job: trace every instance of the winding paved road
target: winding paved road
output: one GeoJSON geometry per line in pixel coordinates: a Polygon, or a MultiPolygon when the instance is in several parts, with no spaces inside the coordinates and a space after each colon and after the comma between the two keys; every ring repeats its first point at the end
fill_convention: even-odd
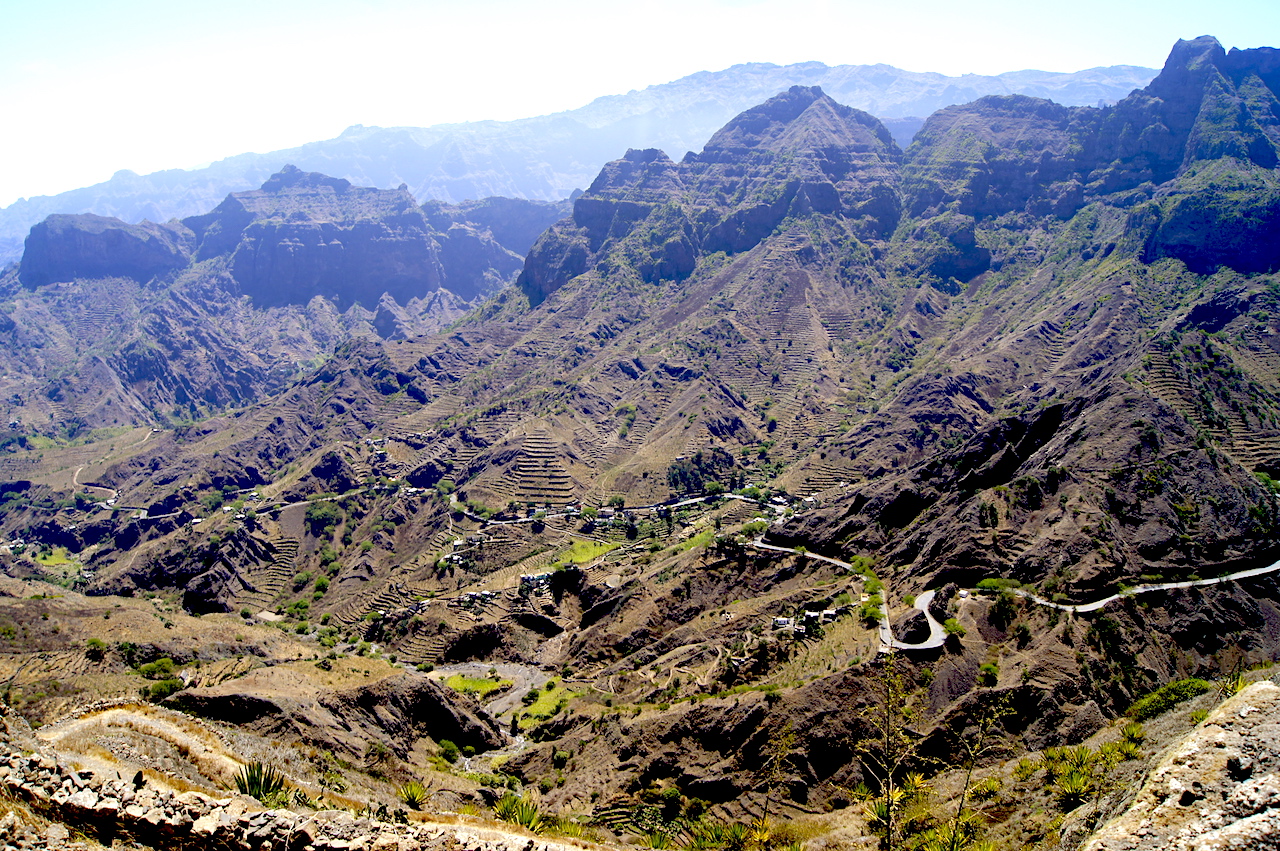
{"type": "MultiPolygon", "coordinates": [[[[1067,604],[1052,602],[1025,590],[1015,589],[1013,593],[1041,606],[1077,613],[1086,613],[1099,610],[1123,597],[1157,591],[1177,590],[1237,581],[1280,571],[1280,560],[1268,566],[1249,569],[1215,578],[1140,585],[1089,603],[1067,604]]],[[[946,639],[945,629],[927,609],[935,594],[935,590],[927,590],[916,598],[914,608],[923,613],[929,625],[930,635],[924,642],[907,643],[894,638],[887,614],[887,599],[879,627],[881,653],[893,650],[926,650],[942,647],[946,639]]],[[[792,548],[766,544],[760,538],[750,542],[751,547],[777,553],[801,555],[832,564],[853,572],[852,564],[832,558],[792,548]]]]}
{"type": "Polygon", "coordinates": [[[1124,597],[1156,591],[1174,590],[1213,585],[1245,579],[1280,571],[1280,560],[1268,566],[1245,570],[1215,578],[1141,585],[1135,586],[1125,591],[1092,602],[1079,604],[1064,604],[1050,601],[1024,590],[1014,590],[1015,594],[1040,605],[1064,611],[1083,613],[1096,611],[1124,597]]]}
{"type": "Polygon", "coordinates": [[[890,649],[899,650],[919,650],[942,648],[946,638],[945,628],[933,617],[928,608],[935,594],[935,590],[931,589],[920,594],[915,600],[914,608],[924,614],[929,627],[929,636],[924,642],[908,643],[897,640],[894,636],[887,616],[881,619],[879,625],[881,652],[885,652],[890,649]]]}
{"type": "MultiPolygon", "coordinates": [[[[941,647],[945,641],[946,636],[944,627],[929,612],[928,607],[935,594],[933,589],[920,594],[913,607],[923,613],[929,626],[930,635],[925,641],[917,643],[907,643],[894,638],[887,614],[888,608],[886,600],[879,623],[879,633],[881,644],[880,652],[892,650],[916,650],[935,649],[941,647]]],[[[851,573],[856,572],[851,564],[837,559],[787,547],[765,544],[761,538],[749,542],[755,548],[772,552],[800,555],[840,567],[851,573]]]]}

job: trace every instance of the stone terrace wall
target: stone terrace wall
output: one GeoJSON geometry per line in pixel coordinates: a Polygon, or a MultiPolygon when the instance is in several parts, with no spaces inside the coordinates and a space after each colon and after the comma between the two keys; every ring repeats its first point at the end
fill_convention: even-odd
{"type": "Polygon", "coordinates": [[[230,851],[412,851],[416,849],[445,849],[449,851],[573,851],[573,846],[464,825],[428,824],[393,824],[354,816],[344,811],[323,811],[305,815],[288,810],[262,810],[257,802],[244,796],[222,799],[195,792],[174,793],[144,785],[136,789],[131,779],[105,778],[86,770],[77,770],[47,754],[12,753],[0,758],[0,791],[27,802],[39,813],[94,837],[106,845],[125,840],[163,849],[196,849],[230,851]]]}

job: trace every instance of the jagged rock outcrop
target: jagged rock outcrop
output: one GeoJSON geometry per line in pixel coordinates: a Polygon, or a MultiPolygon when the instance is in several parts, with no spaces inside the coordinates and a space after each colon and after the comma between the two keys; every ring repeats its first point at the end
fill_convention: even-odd
{"type": "Polygon", "coordinates": [[[1222,264],[1243,272],[1266,272],[1280,267],[1276,236],[1280,231],[1280,184],[1274,170],[1280,154],[1280,130],[1275,69],[1280,51],[1270,48],[1225,52],[1214,37],[1178,42],[1153,83],[1106,109],[1074,108],[1023,96],[994,96],[943,110],[928,119],[903,162],[903,200],[910,215],[925,220],[912,237],[926,244],[942,245],[942,267],[919,259],[904,264],[909,270],[927,269],[944,281],[949,275],[965,283],[988,266],[973,235],[974,221],[1012,214],[1067,218],[1101,197],[1126,210],[1125,238],[1143,245],[1147,262],[1170,256],[1205,274],[1222,264]],[[938,239],[921,239],[939,218],[948,222],[950,247],[938,239]]]}
{"type": "Polygon", "coordinates": [[[230,195],[213,212],[178,223],[129,225],[96,215],[54,216],[32,229],[23,263],[0,284],[13,303],[0,319],[8,419],[30,428],[76,433],[88,428],[187,419],[260,399],[347,340],[362,336],[401,340],[434,331],[463,314],[471,304],[514,277],[535,234],[564,214],[559,204],[492,198],[455,208],[435,203],[421,209],[407,191],[360,188],[343,180],[287,167],[257,190],[230,195]],[[466,218],[473,209],[481,222],[466,218]]]}
{"type": "Polygon", "coordinates": [[[228,254],[230,272],[240,290],[261,307],[307,303],[317,295],[331,300],[341,312],[356,302],[372,309],[385,293],[401,304],[444,287],[466,301],[492,290],[518,269],[521,258],[465,224],[455,223],[444,233],[435,230],[407,190],[382,190],[353,187],[348,181],[287,167],[254,191],[232,194],[211,213],[186,219],[184,223],[195,235],[197,257],[203,260],[228,254]]]}
{"type": "MultiPolygon", "coordinates": [[[[606,96],[570,112],[508,122],[490,121],[427,127],[351,127],[337,137],[282,151],[234,156],[198,170],[175,169],[144,175],[125,170],[101,184],[56,195],[23,199],[0,211],[0,264],[19,257],[28,228],[51,214],[89,212],[131,221],[199,215],[231,192],[247,191],[287,163],[345,178],[358,185],[393,187],[405,181],[416,197],[466,204],[465,199],[504,196],[549,200],[563,199],[588,184],[601,165],[627,148],[660,148],[676,155],[699,148],[711,134],[735,114],[792,85],[821,85],[838,100],[876,114],[893,126],[904,147],[924,117],[945,106],[991,94],[1020,93],[1081,106],[1115,101],[1149,81],[1155,70],[1130,66],[1116,66],[1066,73],[1019,71],[993,76],[907,72],[885,65],[833,66],[810,62],[781,66],[764,63],[741,64],[718,72],[705,72],[624,95],[606,96]]],[[[522,255],[528,250],[506,246],[522,255]]]]}
{"type": "Polygon", "coordinates": [[[6,756],[0,758],[0,785],[6,795],[23,802],[54,822],[39,837],[19,823],[12,813],[0,820],[0,839],[17,847],[42,847],[53,851],[70,846],[70,830],[112,844],[121,839],[156,849],[194,849],[215,847],[237,851],[255,851],[262,848],[307,848],[323,851],[369,848],[381,851],[409,851],[413,849],[459,849],[467,851],[567,851],[570,846],[484,829],[438,823],[398,824],[332,809],[301,813],[286,809],[267,809],[250,796],[217,797],[195,791],[178,792],[74,767],[54,752],[17,752],[6,742],[6,756]]]}

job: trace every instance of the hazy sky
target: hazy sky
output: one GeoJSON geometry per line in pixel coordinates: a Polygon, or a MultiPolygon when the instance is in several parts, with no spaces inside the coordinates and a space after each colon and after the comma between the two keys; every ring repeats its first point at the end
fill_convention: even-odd
{"type": "Polygon", "coordinates": [[[1280,46],[1280,0],[1076,0],[1053,4],[1017,0],[919,0],[905,5],[857,0],[590,0],[444,2],[432,0],[0,0],[0,100],[6,116],[0,139],[0,207],[24,196],[50,194],[107,180],[119,168],[142,172],[197,165],[246,151],[263,152],[335,136],[351,124],[392,126],[525,117],[578,107],[597,98],[743,62],[885,63],[915,71],[991,73],[1029,68],[1065,72],[1114,63],[1160,67],[1175,39],[1212,33],[1227,47],[1280,46]]]}

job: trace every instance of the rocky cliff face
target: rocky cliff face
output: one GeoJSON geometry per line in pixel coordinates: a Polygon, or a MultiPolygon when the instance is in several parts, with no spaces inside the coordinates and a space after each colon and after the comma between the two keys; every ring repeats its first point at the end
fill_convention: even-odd
{"type": "Polygon", "coordinates": [[[179,224],[159,225],[146,221],[136,225],[128,225],[117,219],[86,214],[82,215],[55,215],[36,225],[27,238],[19,279],[24,286],[32,288],[56,282],[70,282],[83,278],[122,277],[145,283],[157,277],[169,275],[190,263],[194,238],[189,230],[179,224]]]}
{"type": "Polygon", "coordinates": [[[288,672],[266,669],[230,683],[206,688],[188,689],[170,699],[172,706],[201,717],[243,726],[265,736],[300,742],[346,754],[351,759],[362,758],[370,741],[377,741],[402,758],[420,738],[447,739],[482,752],[502,746],[506,741],[503,731],[474,701],[421,676],[399,675],[362,687],[331,691],[298,686],[302,678],[291,677],[288,672]]]}
{"type": "Polygon", "coordinates": [[[360,335],[396,340],[429,332],[460,316],[469,304],[508,282],[519,269],[523,258],[505,244],[527,251],[531,232],[555,221],[563,209],[545,203],[491,199],[470,204],[483,221],[470,221],[464,209],[435,204],[421,209],[405,190],[376,190],[288,167],[255,191],[231,195],[211,213],[164,225],[132,225],[94,215],[55,216],[33,228],[21,266],[1,285],[12,297],[0,331],[8,340],[4,386],[7,417],[22,429],[74,433],[89,428],[192,418],[210,411],[251,403],[278,389],[303,366],[321,360],[337,345],[360,335]]]}
{"type": "Polygon", "coordinates": [[[534,305],[541,303],[556,288],[610,254],[618,256],[646,282],[687,278],[701,257],[718,252],[735,254],[753,249],[785,220],[823,213],[858,222],[877,236],[891,231],[898,221],[892,173],[901,153],[884,127],[870,115],[837,104],[816,88],[796,87],[735,119],[710,139],[701,155],[690,154],[678,165],[657,150],[629,151],[625,158],[607,165],[585,194],[575,202],[572,223],[561,223],[535,245],[517,284],[534,305]]]}
{"type": "Polygon", "coordinates": [[[1128,810],[1102,827],[1083,846],[1084,851],[1131,851],[1173,848],[1218,849],[1267,849],[1280,847],[1280,777],[1276,760],[1278,725],[1280,721],[1280,688],[1270,681],[1253,684],[1218,707],[1189,735],[1169,748],[1146,778],[1128,810]]]}
{"type": "Polygon", "coordinates": [[[211,213],[183,221],[194,232],[198,259],[229,256],[229,271],[241,291],[260,307],[307,303],[316,296],[329,299],[341,312],[357,303],[372,309],[385,294],[401,305],[444,287],[466,302],[493,290],[519,268],[521,258],[467,224],[453,223],[443,232],[435,230],[408,191],[356,188],[346,181],[288,167],[267,181],[259,191],[233,194],[211,213]]]}

